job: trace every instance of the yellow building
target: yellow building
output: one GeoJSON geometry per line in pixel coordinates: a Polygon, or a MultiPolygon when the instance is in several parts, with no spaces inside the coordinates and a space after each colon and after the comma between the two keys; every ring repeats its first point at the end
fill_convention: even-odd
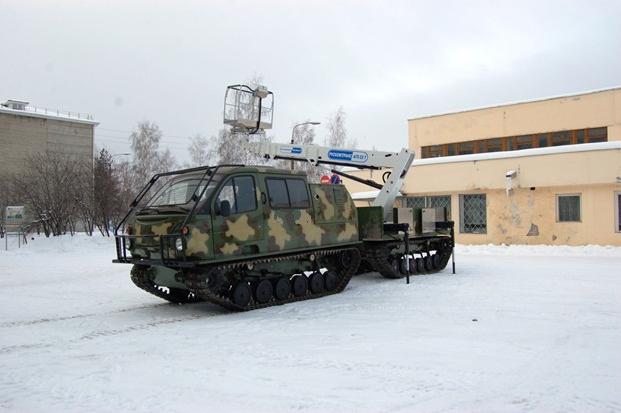
{"type": "MultiPolygon", "coordinates": [[[[404,206],[445,206],[456,225],[457,242],[470,244],[499,243],[516,244],[621,245],[621,87],[600,91],[419,118],[409,119],[409,147],[415,151],[416,159],[402,189],[403,197],[399,202],[404,206]]],[[[364,204],[371,195],[368,187],[346,179],[346,184],[359,204],[364,204]]],[[[355,174],[380,180],[379,172],[360,171],[355,174]]]]}

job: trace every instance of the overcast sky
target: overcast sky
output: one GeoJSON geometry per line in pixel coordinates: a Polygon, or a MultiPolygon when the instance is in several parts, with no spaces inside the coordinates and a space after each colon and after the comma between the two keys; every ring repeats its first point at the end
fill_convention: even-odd
{"type": "Polygon", "coordinates": [[[100,123],[96,130],[96,144],[117,153],[128,151],[127,137],[140,119],[158,122],[165,136],[161,145],[168,146],[181,161],[187,157],[188,137],[196,134],[213,135],[222,127],[222,102],[226,86],[260,75],[275,94],[274,136],[280,141],[288,140],[294,123],[309,120],[324,122],[316,130],[323,141],[327,116],[342,105],[346,111],[348,136],[356,138],[361,146],[393,151],[407,145],[407,118],[621,85],[621,1],[332,1],[129,1],[53,1],[0,0],[0,99],[23,99],[36,106],[91,113],[100,123]]]}

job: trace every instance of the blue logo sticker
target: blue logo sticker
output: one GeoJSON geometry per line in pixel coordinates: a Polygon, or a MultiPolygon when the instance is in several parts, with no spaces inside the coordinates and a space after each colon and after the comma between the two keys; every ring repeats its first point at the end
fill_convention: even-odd
{"type": "Polygon", "coordinates": [[[280,147],[280,152],[284,153],[297,154],[301,154],[303,150],[301,147],[280,147]]]}
{"type": "Polygon", "coordinates": [[[365,152],[346,150],[330,150],[328,153],[328,157],[333,160],[350,161],[354,162],[363,163],[368,160],[368,154],[365,152]]]}

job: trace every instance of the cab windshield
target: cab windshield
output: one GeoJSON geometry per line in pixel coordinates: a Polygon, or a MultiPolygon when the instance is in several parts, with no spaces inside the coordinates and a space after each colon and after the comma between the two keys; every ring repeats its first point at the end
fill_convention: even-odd
{"type": "MultiPolygon", "coordinates": [[[[166,183],[152,198],[146,206],[147,207],[172,206],[185,206],[191,201],[194,194],[199,196],[209,181],[209,177],[205,177],[201,182],[202,173],[200,176],[180,176],[173,179],[166,183]]],[[[220,176],[216,174],[209,184],[201,200],[209,198],[209,197],[219,182],[220,176]]]]}

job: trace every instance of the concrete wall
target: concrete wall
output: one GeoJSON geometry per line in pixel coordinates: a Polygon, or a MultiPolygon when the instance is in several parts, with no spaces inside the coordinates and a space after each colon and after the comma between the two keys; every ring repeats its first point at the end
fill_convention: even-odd
{"type": "Polygon", "coordinates": [[[0,172],[0,176],[5,176],[23,171],[25,159],[31,154],[38,152],[52,151],[65,154],[74,155],[86,161],[92,160],[94,147],[94,126],[89,124],[19,115],[0,113],[0,172]]]}
{"type": "Polygon", "coordinates": [[[421,158],[420,146],[434,145],[482,139],[597,127],[608,127],[608,140],[621,140],[621,88],[599,92],[481,109],[414,119],[409,119],[409,147],[415,150],[417,158],[421,158]]]}

